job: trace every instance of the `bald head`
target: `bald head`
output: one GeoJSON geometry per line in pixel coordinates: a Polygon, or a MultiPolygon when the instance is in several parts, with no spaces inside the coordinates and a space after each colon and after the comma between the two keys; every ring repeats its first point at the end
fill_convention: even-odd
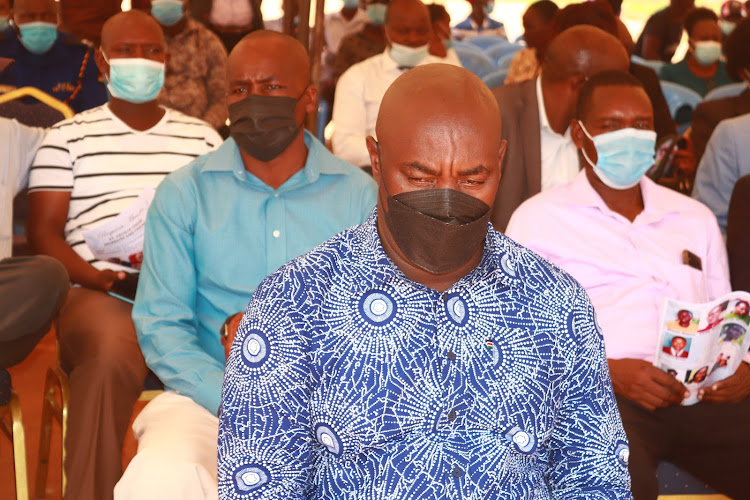
{"type": "Polygon", "coordinates": [[[118,13],[108,19],[104,24],[102,28],[101,39],[101,47],[106,52],[115,44],[126,42],[143,42],[147,41],[165,47],[162,28],[154,18],[141,10],[134,10],[118,13]]]}
{"type": "Polygon", "coordinates": [[[276,73],[282,72],[297,76],[293,79],[301,85],[306,86],[310,84],[310,71],[308,55],[304,46],[293,37],[274,31],[259,30],[245,36],[234,48],[228,56],[228,77],[231,81],[232,73],[244,72],[246,68],[255,67],[259,65],[268,66],[269,71],[276,73]]]}
{"type": "Polygon", "coordinates": [[[580,25],[567,29],[555,37],[550,44],[546,52],[542,68],[543,78],[552,81],[561,80],[580,75],[589,76],[602,71],[611,70],[627,71],[629,66],[629,57],[620,40],[598,28],[586,25],[580,25]]]}

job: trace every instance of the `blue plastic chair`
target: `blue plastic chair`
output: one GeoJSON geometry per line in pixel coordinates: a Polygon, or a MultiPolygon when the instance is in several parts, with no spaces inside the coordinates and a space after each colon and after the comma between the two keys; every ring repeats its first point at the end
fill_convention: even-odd
{"type": "Polygon", "coordinates": [[[497,70],[489,74],[482,78],[485,84],[491,89],[504,85],[508,72],[507,68],[502,70],[497,70]]]}
{"type": "Polygon", "coordinates": [[[714,89],[709,92],[704,96],[703,100],[706,101],[730,97],[734,97],[740,94],[748,88],[748,84],[745,82],[741,82],[722,86],[714,89]]]}
{"type": "Polygon", "coordinates": [[[523,34],[519,35],[514,41],[514,43],[519,44],[526,46],[525,38],[523,34]]]}
{"type": "Polygon", "coordinates": [[[524,48],[523,46],[517,44],[505,43],[499,43],[485,49],[484,53],[488,56],[494,61],[499,61],[503,57],[508,54],[514,54],[524,48]]]}
{"type": "Polygon", "coordinates": [[[501,42],[510,43],[507,39],[496,35],[477,35],[477,36],[466,38],[465,41],[474,45],[478,47],[483,50],[491,46],[501,42]]]}
{"type": "Polygon", "coordinates": [[[662,81],[660,84],[671,114],[678,127],[678,133],[682,134],[689,128],[693,112],[695,108],[703,99],[701,95],[691,89],[681,85],[671,82],[662,81]]]}
{"type": "Polygon", "coordinates": [[[510,68],[511,62],[514,56],[515,56],[515,52],[504,55],[497,60],[496,67],[499,70],[507,70],[510,68]]]}
{"type": "Polygon", "coordinates": [[[470,49],[466,49],[462,47],[453,46],[463,67],[473,73],[480,78],[482,78],[495,70],[495,62],[482,52],[476,52],[470,49]]]}
{"type": "Polygon", "coordinates": [[[651,68],[658,76],[661,70],[666,64],[665,62],[658,60],[648,60],[634,54],[631,58],[631,62],[644,66],[651,68]]]}
{"type": "Polygon", "coordinates": [[[718,493],[714,489],[678,467],[666,461],[659,462],[657,473],[660,495],[705,495],[718,493]]]}
{"type": "Polygon", "coordinates": [[[482,49],[480,48],[476,45],[463,41],[455,40],[453,44],[453,48],[458,50],[459,48],[467,50],[471,50],[478,53],[482,53],[482,49]]]}

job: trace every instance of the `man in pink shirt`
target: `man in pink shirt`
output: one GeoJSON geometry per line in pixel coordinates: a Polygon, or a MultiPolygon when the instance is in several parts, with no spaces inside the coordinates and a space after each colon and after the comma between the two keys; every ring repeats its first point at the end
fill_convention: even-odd
{"type": "Polygon", "coordinates": [[[667,297],[689,302],[707,302],[730,291],[726,251],[715,217],[706,207],[685,196],[659,186],[643,175],[653,163],[655,138],[652,106],[640,83],[627,73],[612,71],[594,75],[580,90],[577,118],[571,122],[571,135],[577,147],[582,170],[573,181],[530,198],[514,212],[507,229],[507,235],[552,261],[576,278],[590,295],[604,338],[611,376],[631,451],[629,467],[635,500],[656,499],[659,491],[655,471],[660,459],[672,462],[734,498],[748,498],[749,487],[743,475],[750,455],[750,434],[724,422],[744,422],[750,411],[750,366],[742,362],[735,375],[698,392],[701,402],[692,406],[679,406],[688,391],[681,381],[651,364],[658,350],[659,313],[662,300],[667,297]]]}

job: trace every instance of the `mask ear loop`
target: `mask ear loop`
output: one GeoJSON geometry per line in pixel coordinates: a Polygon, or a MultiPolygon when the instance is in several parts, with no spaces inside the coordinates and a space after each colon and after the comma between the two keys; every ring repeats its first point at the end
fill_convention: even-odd
{"type": "MultiPolygon", "coordinates": [[[[594,139],[587,130],[585,126],[583,124],[581,120],[577,120],[582,130],[588,139],[589,138],[594,143],[594,139]]],[[[582,146],[581,150],[585,159],[589,164],[591,167],[595,168],[596,166],[591,160],[588,155],[585,149],[582,146]]]]}

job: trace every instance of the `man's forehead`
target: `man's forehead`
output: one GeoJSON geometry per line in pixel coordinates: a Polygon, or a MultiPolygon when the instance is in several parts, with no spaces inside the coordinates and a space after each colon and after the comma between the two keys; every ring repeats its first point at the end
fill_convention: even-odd
{"type": "Polygon", "coordinates": [[[39,12],[43,12],[56,11],[57,5],[54,0],[27,0],[19,1],[17,0],[14,4],[14,10],[16,13],[39,12]]]}
{"type": "MultiPolygon", "coordinates": [[[[624,111],[630,111],[634,108],[639,108],[644,107],[643,111],[650,108],[650,101],[647,94],[641,87],[621,85],[604,85],[595,88],[592,93],[589,104],[588,114],[592,116],[603,116],[624,111]]],[[[649,114],[654,114],[651,110],[649,114]]]]}

